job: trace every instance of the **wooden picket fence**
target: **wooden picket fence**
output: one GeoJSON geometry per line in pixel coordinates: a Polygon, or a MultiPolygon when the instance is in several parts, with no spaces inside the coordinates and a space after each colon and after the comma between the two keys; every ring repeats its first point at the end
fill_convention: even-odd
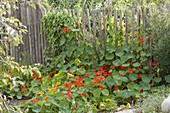
{"type": "MultiPolygon", "coordinates": [[[[106,36],[107,22],[110,18],[114,16],[114,25],[115,43],[116,47],[118,46],[117,35],[118,26],[120,27],[124,26],[125,28],[125,36],[124,38],[127,44],[129,40],[133,43],[134,38],[138,38],[134,35],[136,35],[136,31],[140,32],[140,26],[142,23],[145,29],[147,25],[146,19],[147,9],[132,9],[131,11],[123,10],[118,10],[110,8],[106,8],[104,9],[95,9],[91,10],[87,9],[80,10],[68,9],[68,13],[74,17],[78,17],[76,18],[82,22],[81,26],[83,34],[83,37],[91,38],[93,42],[94,41],[98,38],[100,41],[101,47],[103,43],[103,40],[106,36]],[[131,32],[131,34],[128,33],[131,32]]],[[[12,11],[11,16],[15,16],[14,17],[19,19],[23,24],[27,26],[28,32],[28,33],[23,36],[23,40],[24,44],[21,44],[17,47],[9,46],[9,50],[7,50],[7,55],[14,56],[16,61],[21,62],[25,61],[29,63],[45,63],[43,52],[46,47],[48,47],[47,37],[43,34],[41,26],[41,19],[43,15],[37,4],[35,9],[31,7],[26,3],[22,3],[18,5],[19,9],[15,10],[12,11]]],[[[143,38],[145,43],[149,44],[151,48],[151,44],[150,40],[147,40],[145,32],[143,38]]],[[[80,34],[79,36],[79,42],[81,39],[80,34]]]]}

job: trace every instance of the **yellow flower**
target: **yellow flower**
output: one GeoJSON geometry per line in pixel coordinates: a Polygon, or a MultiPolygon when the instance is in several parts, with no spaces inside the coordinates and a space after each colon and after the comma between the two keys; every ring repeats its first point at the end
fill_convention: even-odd
{"type": "Polygon", "coordinates": [[[59,75],[59,74],[55,74],[54,77],[60,76],[59,75]]]}
{"type": "Polygon", "coordinates": [[[60,85],[59,81],[58,83],[57,81],[54,85],[54,87],[56,87],[60,85]]]}
{"type": "Polygon", "coordinates": [[[130,103],[127,103],[126,108],[127,109],[131,108],[131,107],[130,103]]]}
{"type": "Polygon", "coordinates": [[[67,73],[67,79],[70,78],[74,78],[74,75],[73,75],[69,73],[67,73]]]}
{"type": "Polygon", "coordinates": [[[13,88],[13,85],[11,83],[10,85],[10,90],[14,89],[13,88]]]}
{"type": "Polygon", "coordinates": [[[44,94],[42,91],[39,91],[38,93],[42,98],[44,94]]]}

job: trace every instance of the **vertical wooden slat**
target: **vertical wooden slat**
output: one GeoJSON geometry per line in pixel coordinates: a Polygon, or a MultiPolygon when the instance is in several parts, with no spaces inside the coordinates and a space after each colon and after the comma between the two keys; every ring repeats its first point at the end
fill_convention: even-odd
{"type": "MultiPolygon", "coordinates": [[[[83,35],[86,36],[86,30],[85,23],[86,25],[85,18],[85,9],[82,9],[82,23],[83,35]]],[[[85,41],[84,37],[83,40],[85,41]]]]}
{"type": "Polygon", "coordinates": [[[115,44],[116,50],[118,47],[118,43],[117,30],[117,11],[118,10],[114,9],[114,27],[115,39],[115,44]]]}
{"type": "Polygon", "coordinates": [[[30,10],[31,9],[28,5],[27,7],[27,21],[28,27],[27,25],[28,29],[27,27],[28,31],[28,36],[29,46],[30,60],[32,64],[33,62],[33,57],[32,48],[32,44],[31,31],[32,26],[31,25],[31,18],[28,17],[31,15],[30,10]]]}
{"type": "Polygon", "coordinates": [[[88,29],[91,34],[91,27],[90,16],[89,9],[87,9],[87,16],[88,28],[88,29]]]}
{"type": "MultiPolygon", "coordinates": [[[[77,13],[76,17],[77,15],[77,20],[79,23],[80,12],[79,8],[76,12],[77,13]]],[[[80,32],[78,32],[78,44],[80,44],[80,32]]]]}
{"type": "Polygon", "coordinates": [[[96,45],[96,19],[95,14],[96,12],[93,8],[92,13],[92,18],[93,22],[92,20],[93,24],[93,40],[95,41],[93,41],[96,45]]]}
{"type": "Polygon", "coordinates": [[[125,24],[126,30],[125,28],[126,33],[125,40],[127,45],[128,43],[128,13],[126,9],[125,12],[125,24]]]}
{"type": "Polygon", "coordinates": [[[98,10],[98,23],[99,37],[100,42],[100,46],[101,48],[103,43],[102,30],[102,17],[101,10],[98,10]]]}
{"type": "Polygon", "coordinates": [[[135,9],[133,7],[132,12],[132,38],[131,41],[133,46],[134,40],[134,35],[135,29],[134,31],[135,23],[135,9]]]}
{"type": "Polygon", "coordinates": [[[142,9],[142,19],[144,27],[143,28],[143,44],[147,43],[146,42],[146,34],[145,29],[146,25],[146,21],[145,18],[146,20],[145,15],[145,11],[143,7],[142,9]]]}
{"type": "Polygon", "coordinates": [[[119,19],[120,23],[120,27],[122,28],[122,10],[120,10],[120,21],[119,19]]]}

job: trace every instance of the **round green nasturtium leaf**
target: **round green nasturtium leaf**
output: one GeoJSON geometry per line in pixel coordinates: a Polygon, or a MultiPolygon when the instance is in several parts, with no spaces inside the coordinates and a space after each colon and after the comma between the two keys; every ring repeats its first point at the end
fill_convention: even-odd
{"type": "Polygon", "coordinates": [[[97,89],[93,91],[94,98],[95,97],[100,97],[101,91],[100,89],[97,89]]]}
{"type": "Polygon", "coordinates": [[[110,76],[106,78],[105,81],[107,85],[111,88],[114,84],[114,79],[110,76]]]}
{"type": "Polygon", "coordinates": [[[41,90],[46,91],[48,89],[48,85],[44,84],[41,85],[41,90]]]}
{"type": "Polygon", "coordinates": [[[38,113],[41,111],[41,107],[39,106],[33,106],[32,111],[38,113]]]}
{"type": "Polygon", "coordinates": [[[110,53],[112,53],[116,51],[115,48],[107,48],[107,51],[110,53]]]}
{"type": "Polygon", "coordinates": [[[66,41],[66,40],[63,36],[60,40],[60,46],[62,46],[66,41]]]}
{"type": "Polygon", "coordinates": [[[17,99],[22,99],[22,97],[21,92],[18,92],[16,96],[17,96],[17,99]]]}
{"type": "Polygon", "coordinates": [[[104,96],[108,96],[109,94],[109,93],[108,89],[104,89],[103,88],[102,93],[104,96]]]}
{"type": "Polygon", "coordinates": [[[141,89],[146,90],[150,90],[150,84],[146,83],[145,83],[141,81],[139,84],[140,84],[141,88],[141,89]]]}
{"type": "Polygon", "coordinates": [[[117,51],[116,56],[122,57],[124,54],[124,52],[118,52],[117,51]]]}
{"type": "Polygon", "coordinates": [[[120,65],[120,61],[121,60],[117,59],[112,62],[115,66],[119,66],[120,65]]]}
{"type": "Polygon", "coordinates": [[[65,109],[69,109],[69,103],[65,101],[60,101],[59,106],[65,109]]]}
{"type": "Polygon", "coordinates": [[[144,77],[143,75],[142,80],[144,83],[149,83],[150,82],[150,78],[145,76],[144,77]]]}
{"type": "Polygon", "coordinates": [[[170,75],[166,75],[165,77],[165,81],[168,83],[170,83],[170,75]]]}
{"type": "Polygon", "coordinates": [[[137,74],[129,74],[129,78],[132,82],[133,81],[137,80],[137,74]]]}
{"type": "Polygon", "coordinates": [[[120,81],[125,82],[127,83],[129,80],[127,77],[123,76],[122,76],[120,80],[120,81]]]}
{"type": "Polygon", "coordinates": [[[112,60],[114,58],[114,54],[112,53],[106,53],[105,59],[106,58],[108,60],[112,60]]]}
{"type": "MultiPolygon", "coordinates": [[[[160,77],[155,77],[153,80],[157,83],[158,83],[163,79],[160,77]]],[[[167,82],[167,81],[166,80],[166,82],[167,82]]],[[[170,82],[169,81],[169,83],[170,83],[170,82]]]]}
{"type": "Polygon", "coordinates": [[[140,65],[141,64],[137,62],[133,64],[133,67],[139,67],[140,65]]]}
{"type": "Polygon", "coordinates": [[[87,72],[86,71],[85,69],[81,69],[77,71],[82,75],[83,75],[87,72]]]}

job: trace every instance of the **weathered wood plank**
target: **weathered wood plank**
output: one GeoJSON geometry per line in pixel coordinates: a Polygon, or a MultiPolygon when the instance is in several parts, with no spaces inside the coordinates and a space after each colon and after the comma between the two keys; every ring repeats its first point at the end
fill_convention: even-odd
{"type": "Polygon", "coordinates": [[[118,10],[114,9],[114,27],[115,39],[115,44],[116,50],[118,47],[118,43],[117,30],[117,11],[118,10]]]}
{"type": "Polygon", "coordinates": [[[132,38],[131,41],[133,46],[134,40],[134,36],[135,28],[134,30],[135,24],[135,9],[133,7],[132,12],[132,38]]]}
{"type": "Polygon", "coordinates": [[[126,34],[125,39],[127,45],[128,43],[128,13],[126,9],[125,11],[125,28],[126,34]]]}

